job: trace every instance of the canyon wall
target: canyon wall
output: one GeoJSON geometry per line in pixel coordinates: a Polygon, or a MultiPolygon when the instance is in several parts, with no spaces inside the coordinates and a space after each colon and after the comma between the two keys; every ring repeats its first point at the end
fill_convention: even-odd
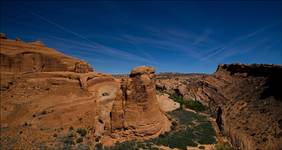
{"type": "Polygon", "coordinates": [[[172,76],[165,78],[161,76],[157,77],[157,89],[161,91],[165,91],[169,93],[176,93],[182,96],[186,99],[191,99],[199,101],[207,106],[211,115],[222,121],[217,125],[222,129],[222,133],[228,136],[231,142],[235,147],[243,149],[282,149],[282,130],[281,126],[282,112],[282,98],[280,90],[282,73],[282,67],[279,65],[274,65],[254,64],[252,65],[236,64],[225,65],[219,65],[215,73],[211,75],[193,76],[188,76],[184,77],[180,76],[172,76]]]}

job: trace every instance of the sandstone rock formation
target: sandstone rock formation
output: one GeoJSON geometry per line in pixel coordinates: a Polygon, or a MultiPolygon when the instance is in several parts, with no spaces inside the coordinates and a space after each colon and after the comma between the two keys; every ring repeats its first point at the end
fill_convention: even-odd
{"type": "Polygon", "coordinates": [[[155,79],[155,72],[154,68],[150,67],[141,66],[141,67],[134,68],[131,72],[130,77],[126,82],[123,90],[125,91],[124,95],[125,99],[125,110],[124,115],[125,123],[124,125],[126,129],[131,130],[137,136],[155,136],[160,134],[165,131],[169,130],[170,124],[169,126],[168,121],[163,112],[161,112],[157,99],[156,95],[155,82],[154,77],[155,79]]]}
{"type": "Polygon", "coordinates": [[[222,128],[222,132],[228,136],[235,147],[243,149],[282,149],[282,127],[281,129],[282,104],[281,100],[282,98],[279,86],[282,84],[281,78],[282,74],[282,67],[279,65],[263,65],[256,64],[252,65],[234,64],[228,65],[219,65],[216,72],[212,75],[194,76],[178,77],[180,76],[171,76],[167,78],[158,77],[157,89],[163,90],[169,93],[177,93],[187,99],[194,99],[199,101],[208,106],[211,114],[215,116],[219,120],[218,125],[222,128]]]}
{"type": "MultiPolygon", "coordinates": [[[[112,79],[111,84],[105,82],[106,79],[93,79],[88,81],[88,90],[96,96],[96,103],[97,109],[95,133],[98,136],[106,135],[111,136],[112,140],[120,141],[124,141],[126,139],[145,139],[155,137],[164,132],[170,130],[170,124],[168,120],[164,114],[159,107],[156,95],[154,76],[154,69],[150,67],[141,66],[134,69],[132,71],[129,78],[122,80],[118,82],[112,79]]],[[[109,141],[109,138],[105,139],[109,141]]]]}
{"type": "Polygon", "coordinates": [[[93,71],[90,65],[85,62],[79,60],[65,55],[53,49],[47,47],[40,41],[31,42],[27,43],[22,41],[18,39],[14,40],[7,39],[5,35],[1,33],[0,44],[0,50],[1,48],[0,57],[1,62],[0,69],[1,72],[42,72],[61,71],[84,72],[89,72],[93,71]]]}
{"type": "Polygon", "coordinates": [[[158,102],[160,106],[160,109],[165,112],[170,112],[176,110],[180,108],[180,104],[171,99],[170,99],[168,94],[160,94],[162,95],[157,95],[158,102]]]}
{"type": "MultiPolygon", "coordinates": [[[[5,35],[1,34],[0,44],[1,52],[0,57],[1,61],[1,65],[0,69],[1,73],[1,116],[0,120],[1,126],[1,149],[37,149],[44,143],[51,143],[57,148],[63,147],[61,139],[66,137],[75,129],[84,129],[88,135],[83,142],[88,145],[94,145],[101,141],[105,145],[110,145],[117,141],[123,141],[137,139],[146,139],[154,137],[170,129],[170,123],[160,108],[157,101],[155,88],[154,71],[153,67],[138,67],[132,70],[130,78],[118,79],[106,74],[92,72],[93,69],[85,62],[65,55],[53,49],[46,47],[42,42],[38,41],[26,43],[18,39],[14,40],[7,39],[5,35]]],[[[48,145],[52,150],[53,146],[48,145]]],[[[71,143],[75,141],[67,141],[71,143]]]]}

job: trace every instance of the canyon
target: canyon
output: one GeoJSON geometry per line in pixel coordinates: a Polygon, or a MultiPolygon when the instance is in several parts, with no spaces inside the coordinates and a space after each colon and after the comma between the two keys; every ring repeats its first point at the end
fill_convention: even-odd
{"type": "Polygon", "coordinates": [[[74,145],[79,141],[90,147],[98,149],[97,145],[107,148],[119,143],[135,140],[144,141],[156,138],[170,132],[173,128],[173,121],[167,113],[181,108],[178,103],[171,101],[170,96],[177,95],[185,101],[192,100],[200,103],[207,108],[203,113],[215,119],[221,134],[227,137],[229,143],[236,149],[282,149],[282,97],[279,86],[281,85],[282,69],[281,65],[259,64],[223,64],[218,66],[214,74],[178,74],[170,73],[156,74],[154,67],[142,66],[133,68],[129,75],[117,76],[98,72],[85,61],[67,56],[56,50],[46,47],[41,41],[25,42],[18,39],[12,40],[1,34],[0,44],[1,52],[0,56],[1,62],[0,70],[1,74],[1,120],[1,149],[63,149],[68,142],[70,149],[75,149],[74,145]]]}

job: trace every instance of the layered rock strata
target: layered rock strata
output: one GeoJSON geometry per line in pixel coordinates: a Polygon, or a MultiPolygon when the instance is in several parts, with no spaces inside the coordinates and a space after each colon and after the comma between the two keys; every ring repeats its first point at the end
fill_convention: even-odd
{"type": "Polygon", "coordinates": [[[112,132],[115,139],[116,136],[116,140],[125,140],[121,137],[125,137],[131,139],[138,139],[155,137],[164,132],[170,130],[170,124],[168,120],[164,114],[159,107],[156,95],[154,76],[154,69],[151,67],[146,67],[142,66],[134,69],[132,71],[129,78],[124,79],[119,82],[112,80],[106,83],[102,80],[109,80],[107,79],[93,79],[88,81],[88,90],[95,95],[96,104],[97,108],[96,127],[96,136],[106,135],[111,136],[112,132]]]}
{"type": "Polygon", "coordinates": [[[54,49],[46,47],[41,41],[29,42],[24,42],[18,39],[14,40],[8,39],[1,33],[0,44],[0,50],[1,48],[0,57],[1,63],[0,68],[0,72],[41,72],[64,71],[69,71],[73,72],[84,73],[94,71],[89,64],[83,61],[65,55],[59,52],[54,49]]]}

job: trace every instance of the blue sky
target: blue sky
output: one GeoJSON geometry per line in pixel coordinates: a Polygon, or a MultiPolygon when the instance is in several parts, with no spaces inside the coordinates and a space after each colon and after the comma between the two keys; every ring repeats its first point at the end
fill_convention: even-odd
{"type": "Polygon", "coordinates": [[[134,66],[145,65],[154,66],[158,72],[184,72],[213,73],[216,69],[217,65],[221,63],[259,63],[282,64],[281,44],[282,20],[281,12],[282,2],[266,0],[254,1],[203,1],[165,0],[151,1],[147,0],[131,1],[98,1],[92,2],[85,0],[79,1],[69,0],[59,1],[51,0],[35,1],[29,0],[25,1],[1,0],[1,31],[11,38],[20,37],[23,41],[41,40],[48,46],[70,55],[88,61],[98,72],[115,73],[128,73],[134,66]]]}

